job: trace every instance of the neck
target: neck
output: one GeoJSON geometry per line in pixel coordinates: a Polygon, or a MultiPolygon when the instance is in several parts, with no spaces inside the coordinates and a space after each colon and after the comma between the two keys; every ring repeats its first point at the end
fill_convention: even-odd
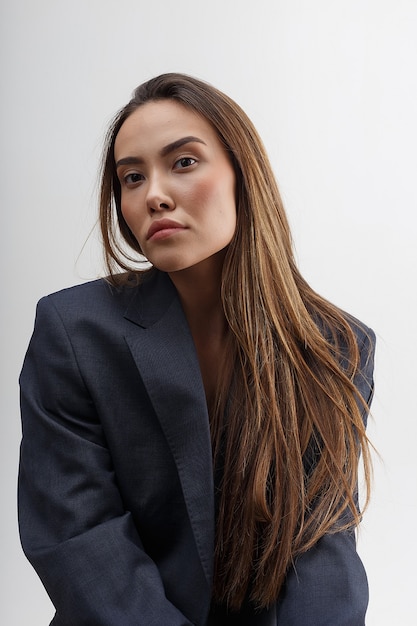
{"type": "Polygon", "coordinates": [[[228,328],[221,300],[221,277],[224,255],[216,255],[196,266],[181,271],[171,273],[170,277],[177,290],[192,334],[198,357],[209,410],[213,405],[217,393],[219,368],[224,361],[227,342],[228,328]]]}
{"type": "Polygon", "coordinates": [[[191,268],[168,274],[176,288],[192,332],[209,332],[214,330],[223,334],[226,330],[226,323],[221,300],[221,277],[224,255],[219,254],[191,268]]]}

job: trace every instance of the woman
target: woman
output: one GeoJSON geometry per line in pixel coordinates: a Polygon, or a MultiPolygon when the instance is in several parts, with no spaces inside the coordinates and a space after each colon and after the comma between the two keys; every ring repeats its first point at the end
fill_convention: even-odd
{"type": "Polygon", "coordinates": [[[357,495],[358,463],[361,454],[369,487],[370,462],[365,424],[372,393],[374,335],[369,329],[316,294],[300,275],[294,262],[289,228],[269,162],[257,133],[243,111],[225,95],[205,83],[180,74],[166,74],[142,84],[115,119],[109,131],[103,160],[100,218],[109,277],[51,295],[39,303],[35,328],[21,376],[23,429],[19,495],[22,544],[57,609],[53,625],[172,626],[216,624],[363,625],[367,602],[367,579],[356,552],[354,530],[360,520],[357,495]],[[139,266],[146,259],[151,269],[139,266]]]}

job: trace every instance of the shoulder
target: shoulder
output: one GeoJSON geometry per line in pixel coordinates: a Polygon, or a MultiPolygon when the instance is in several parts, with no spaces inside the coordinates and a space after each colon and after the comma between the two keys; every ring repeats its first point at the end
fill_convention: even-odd
{"type": "Polygon", "coordinates": [[[315,320],[322,335],[325,339],[333,356],[343,373],[348,375],[359,393],[366,401],[372,399],[373,387],[373,377],[376,337],[374,331],[366,324],[349,313],[334,307],[331,316],[318,315],[315,320]]]}
{"type": "Polygon", "coordinates": [[[344,312],[343,314],[346,320],[350,326],[356,337],[358,342],[359,348],[362,344],[369,345],[373,345],[376,339],[374,331],[368,326],[363,322],[359,320],[350,314],[344,312]]]}
{"type": "Polygon", "coordinates": [[[376,335],[372,328],[371,328],[361,321],[349,314],[343,313],[346,319],[355,336],[360,356],[360,364],[359,369],[363,371],[370,368],[373,369],[373,364],[376,341],[376,335]]]}
{"type": "Polygon", "coordinates": [[[110,299],[122,299],[132,292],[128,284],[123,284],[119,286],[114,286],[105,278],[100,278],[88,282],[64,288],[58,291],[48,294],[41,298],[40,302],[48,302],[59,306],[61,304],[68,304],[72,302],[83,303],[87,305],[92,302],[92,299],[99,299],[100,301],[110,299]]]}
{"type": "MultiPolygon", "coordinates": [[[[376,336],[373,330],[361,321],[349,314],[344,313],[344,316],[355,336],[358,352],[358,358],[356,370],[354,375],[353,382],[357,390],[369,407],[373,396],[374,388],[374,366],[375,354],[376,336]]],[[[363,417],[366,423],[366,415],[363,413],[363,417]]]]}
{"type": "Polygon", "coordinates": [[[361,356],[374,352],[376,340],[375,332],[365,323],[349,313],[338,308],[334,307],[333,311],[337,312],[330,317],[326,317],[320,314],[314,316],[315,322],[321,333],[328,343],[334,347],[342,362],[346,360],[349,361],[351,356],[352,345],[356,345],[361,356]]]}
{"type": "Polygon", "coordinates": [[[63,325],[70,336],[93,337],[95,330],[120,335],[130,330],[132,324],[147,327],[166,313],[172,301],[176,296],[176,291],[167,274],[152,270],[132,277],[127,276],[116,285],[104,278],[64,289],[46,296],[39,301],[37,308],[35,327],[41,325],[59,327],[63,325]]]}
{"type": "Polygon", "coordinates": [[[116,328],[123,316],[134,290],[113,288],[106,279],[99,279],[74,286],[68,287],[45,296],[40,299],[37,305],[31,345],[41,345],[45,347],[55,344],[64,344],[67,337],[74,341],[78,338],[87,345],[89,337],[93,337],[99,328],[116,328]]]}
{"type": "Polygon", "coordinates": [[[105,279],[101,279],[66,288],[42,297],[37,304],[35,327],[44,324],[59,323],[59,320],[66,325],[77,320],[81,321],[86,320],[97,319],[108,316],[110,311],[125,308],[124,300],[128,299],[128,294],[113,289],[105,279]]]}
{"type": "Polygon", "coordinates": [[[79,317],[84,315],[96,317],[104,317],[112,311],[124,312],[131,302],[143,288],[150,278],[144,274],[143,279],[127,275],[121,276],[118,284],[113,284],[106,278],[102,278],[77,285],[65,288],[45,296],[38,302],[38,311],[54,309],[67,318],[75,315],[79,317]]]}

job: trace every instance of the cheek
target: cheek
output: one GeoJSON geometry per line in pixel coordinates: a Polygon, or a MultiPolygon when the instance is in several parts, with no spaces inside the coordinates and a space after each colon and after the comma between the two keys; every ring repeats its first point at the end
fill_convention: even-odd
{"type": "Polygon", "coordinates": [[[125,196],[126,195],[122,193],[121,197],[120,206],[121,213],[126,222],[129,223],[131,218],[130,204],[125,196]]]}
{"type": "Polygon", "coordinates": [[[217,218],[219,231],[222,231],[226,238],[231,238],[234,234],[236,226],[237,216],[236,209],[235,188],[234,181],[226,180],[220,185],[219,185],[211,200],[214,212],[217,218]]]}
{"type": "Polygon", "coordinates": [[[190,207],[194,207],[196,210],[200,209],[202,210],[210,204],[213,198],[215,192],[213,183],[204,178],[194,182],[192,186],[184,192],[184,199],[190,207]]]}
{"type": "Polygon", "coordinates": [[[236,216],[235,187],[233,177],[225,176],[223,171],[223,175],[208,179],[203,179],[194,185],[190,190],[187,198],[192,206],[199,209],[204,217],[209,220],[217,217],[228,222],[235,222],[236,216]]]}
{"type": "Polygon", "coordinates": [[[122,196],[121,201],[121,212],[124,219],[127,224],[136,237],[139,235],[139,228],[143,221],[143,216],[138,208],[138,201],[132,196],[128,196],[127,198],[122,196]]]}

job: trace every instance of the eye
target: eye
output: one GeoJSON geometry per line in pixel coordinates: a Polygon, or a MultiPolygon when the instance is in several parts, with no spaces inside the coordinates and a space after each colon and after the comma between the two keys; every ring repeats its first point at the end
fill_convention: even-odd
{"type": "Polygon", "coordinates": [[[133,186],[139,183],[144,179],[143,175],[136,172],[133,172],[123,176],[123,183],[127,185],[128,186],[133,186]]]}
{"type": "Polygon", "coordinates": [[[174,165],[174,169],[182,169],[187,168],[193,165],[197,162],[196,159],[189,157],[182,157],[176,161],[174,165]]]}

